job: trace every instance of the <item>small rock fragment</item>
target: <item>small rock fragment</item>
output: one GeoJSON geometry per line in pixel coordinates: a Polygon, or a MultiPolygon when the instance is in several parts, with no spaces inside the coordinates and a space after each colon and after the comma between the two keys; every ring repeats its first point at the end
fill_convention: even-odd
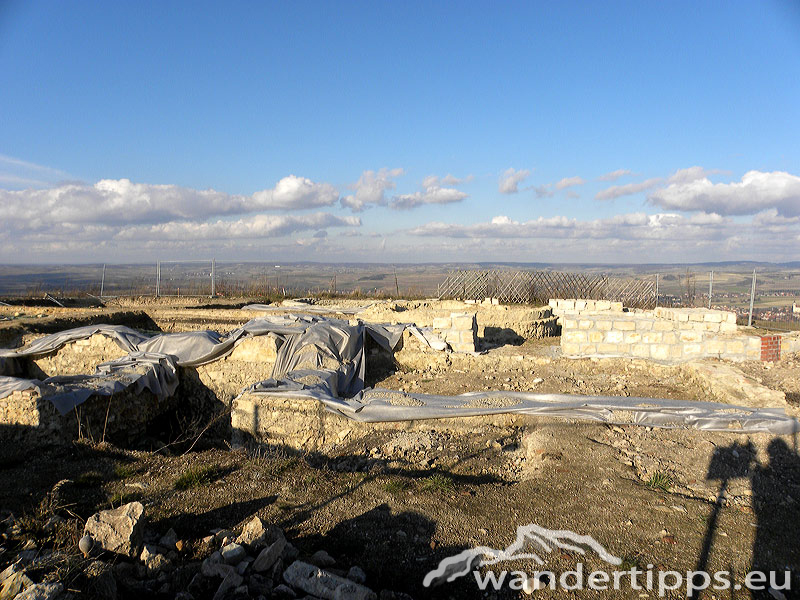
{"type": "Polygon", "coordinates": [[[236,539],[236,544],[249,546],[255,549],[263,545],[263,541],[267,534],[266,527],[262,520],[257,516],[254,516],[244,527],[241,534],[236,539]]]}
{"type": "Polygon", "coordinates": [[[347,578],[356,583],[361,584],[366,583],[366,576],[365,572],[361,568],[357,566],[353,566],[348,570],[347,574],[347,578]]]}
{"type": "Polygon", "coordinates": [[[241,576],[232,569],[225,577],[218,588],[217,591],[213,597],[213,600],[222,600],[228,592],[238,587],[242,584],[243,580],[241,576]]]}
{"type": "Polygon", "coordinates": [[[257,572],[262,572],[267,570],[272,567],[284,551],[286,544],[285,538],[281,535],[276,541],[262,550],[257,557],[253,564],[253,569],[257,572]]]}
{"type": "Polygon", "coordinates": [[[318,550],[311,556],[308,562],[311,564],[321,568],[329,567],[335,565],[336,561],[324,550],[318,550]]]}
{"type": "Polygon", "coordinates": [[[233,542],[221,548],[220,553],[223,561],[229,565],[233,565],[237,564],[246,557],[246,551],[244,547],[234,542],[233,542]]]}
{"type": "Polygon", "coordinates": [[[178,537],[174,529],[170,528],[165,535],[161,537],[159,541],[159,545],[169,550],[176,550],[176,545],[178,541],[178,537]]]}
{"type": "Polygon", "coordinates": [[[283,574],[283,578],[290,586],[322,599],[327,600],[338,600],[346,598],[350,600],[376,600],[377,596],[373,591],[366,587],[323,570],[311,564],[300,561],[294,561],[283,574]]]}
{"type": "Polygon", "coordinates": [[[140,557],[141,562],[143,563],[147,570],[147,575],[150,577],[155,577],[164,569],[168,566],[169,562],[167,558],[162,554],[159,551],[157,547],[149,544],[145,544],[140,557]]]}
{"type": "Polygon", "coordinates": [[[84,559],[88,557],[90,553],[94,543],[92,537],[86,533],[79,541],[78,546],[84,557],[84,559]]]}
{"type": "Polygon", "coordinates": [[[15,600],[53,600],[61,594],[63,590],[63,584],[55,582],[57,583],[43,583],[35,584],[29,587],[24,591],[16,596],[15,600]]]}

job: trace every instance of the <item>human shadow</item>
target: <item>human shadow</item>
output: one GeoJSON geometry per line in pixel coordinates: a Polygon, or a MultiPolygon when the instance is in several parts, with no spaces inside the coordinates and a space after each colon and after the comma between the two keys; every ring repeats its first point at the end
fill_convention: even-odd
{"type": "Polygon", "coordinates": [[[414,598],[469,598],[479,593],[471,577],[464,577],[427,588],[422,585],[426,573],[437,566],[440,560],[458,554],[468,548],[463,545],[444,545],[436,538],[437,522],[418,512],[405,510],[397,512],[385,503],[338,523],[324,535],[309,536],[298,541],[298,547],[312,549],[322,547],[344,564],[357,565],[363,568],[367,576],[366,584],[376,591],[385,589],[409,594],[414,598]]]}
{"type": "MultiPolygon", "coordinates": [[[[754,510],[756,515],[757,525],[753,547],[752,570],[767,573],[767,586],[778,591],[788,599],[800,598],[800,455],[781,438],[775,438],[768,444],[769,464],[755,466],[751,476],[754,510]]],[[[766,591],[752,591],[752,598],[769,598],[780,597],[766,591]]]]}
{"type": "MultiPolygon", "coordinates": [[[[707,572],[721,509],[725,503],[728,487],[733,479],[750,478],[752,494],[752,505],[756,518],[756,528],[750,572],[759,571],[765,574],[763,590],[750,590],[751,597],[760,599],[800,598],[800,478],[800,457],[783,439],[776,437],[767,446],[768,462],[764,465],[758,460],[756,449],[752,443],[742,444],[736,442],[716,450],[709,463],[706,479],[720,482],[718,494],[708,521],[702,547],[695,568],[696,572],[707,572]]],[[[696,575],[695,586],[699,588],[701,575],[696,575]]],[[[739,585],[747,574],[742,572],[739,585]]],[[[730,575],[738,580],[735,573],[730,575]]],[[[699,597],[701,593],[689,597],[699,597]]]]}

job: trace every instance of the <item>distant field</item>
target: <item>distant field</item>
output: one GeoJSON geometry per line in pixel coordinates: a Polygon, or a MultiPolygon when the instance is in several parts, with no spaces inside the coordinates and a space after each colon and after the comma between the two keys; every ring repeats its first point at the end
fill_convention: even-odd
{"type": "MultiPolygon", "coordinates": [[[[769,264],[736,263],[717,265],[592,265],[530,263],[526,264],[466,263],[396,264],[354,264],[247,262],[218,262],[215,266],[216,293],[223,296],[246,295],[253,296],[275,294],[298,295],[332,293],[355,293],[374,296],[428,297],[437,295],[437,287],[452,270],[463,269],[553,270],[607,275],[611,277],[658,280],[660,296],[680,298],[685,305],[692,296],[696,306],[706,305],[710,270],[714,271],[713,304],[740,308],[748,306],[753,268],[757,269],[757,290],[755,306],[759,308],[787,308],[800,298],[800,267],[769,264]]],[[[47,293],[57,296],[99,295],[102,283],[104,295],[156,295],[156,263],[143,264],[107,265],[103,281],[103,264],[79,265],[0,265],[0,297],[40,297],[47,293]]],[[[211,295],[211,260],[200,262],[162,262],[159,293],[163,295],[211,295]]]]}

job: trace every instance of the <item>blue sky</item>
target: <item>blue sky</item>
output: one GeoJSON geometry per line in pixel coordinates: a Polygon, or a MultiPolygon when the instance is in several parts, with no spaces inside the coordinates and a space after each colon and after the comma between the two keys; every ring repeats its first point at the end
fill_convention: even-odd
{"type": "Polygon", "coordinates": [[[800,6],[797,2],[422,3],[334,2],[255,3],[101,2],[0,2],[0,262],[81,262],[183,259],[200,253],[224,259],[410,262],[468,260],[671,262],[710,260],[796,260],[800,258],[800,6]]]}

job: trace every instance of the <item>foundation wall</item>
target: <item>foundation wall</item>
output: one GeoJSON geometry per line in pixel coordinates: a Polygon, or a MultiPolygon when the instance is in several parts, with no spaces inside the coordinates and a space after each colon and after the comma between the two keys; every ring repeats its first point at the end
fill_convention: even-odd
{"type": "Polygon", "coordinates": [[[519,343],[526,339],[536,339],[557,335],[557,322],[550,307],[536,307],[517,305],[501,305],[489,303],[476,304],[453,300],[442,301],[398,301],[378,304],[358,314],[359,319],[369,322],[410,322],[422,327],[435,327],[434,320],[440,318],[449,318],[452,313],[476,313],[477,337],[487,342],[500,344],[519,343]]]}
{"type": "Polygon", "coordinates": [[[238,343],[230,354],[219,360],[191,369],[183,369],[182,375],[189,375],[192,370],[196,372],[199,382],[213,392],[220,401],[227,404],[246,387],[269,378],[272,372],[277,356],[278,347],[276,339],[269,335],[246,337],[238,343]]]}
{"type": "Polygon", "coordinates": [[[601,310],[593,312],[586,310],[565,311],[560,319],[562,327],[561,347],[564,354],[571,357],[594,356],[625,356],[667,361],[685,361],[708,357],[737,361],[752,360],[762,360],[762,340],[760,336],[743,334],[738,331],[735,320],[735,314],[731,312],[702,309],[674,309],[658,308],[653,311],[620,312],[613,310],[601,310]]]}
{"type": "Polygon", "coordinates": [[[323,404],[313,399],[287,398],[265,395],[248,394],[234,400],[232,414],[232,443],[234,447],[257,445],[280,446],[299,451],[311,451],[328,450],[351,439],[376,431],[448,431],[469,432],[492,426],[503,427],[528,424],[536,421],[535,417],[513,414],[398,422],[360,423],[326,410],[323,404]]]}
{"type": "Polygon", "coordinates": [[[95,334],[85,339],[77,340],[66,344],[57,350],[46,355],[28,359],[31,375],[40,379],[57,375],[67,375],[90,374],[94,372],[97,365],[127,355],[127,352],[118,345],[109,337],[99,334],[95,334]]]}
{"type": "Polygon", "coordinates": [[[550,299],[549,305],[555,315],[559,317],[568,312],[578,314],[587,312],[591,313],[612,311],[613,312],[623,312],[623,306],[621,302],[614,302],[605,300],[577,299],[550,299]]]}
{"type": "Polygon", "coordinates": [[[139,392],[127,391],[107,397],[92,396],[73,410],[62,416],[49,401],[41,397],[36,390],[14,391],[10,396],[0,399],[0,446],[7,450],[13,450],[14,446],[67,444],[77,439],[86,438],[98,442],[104,440],[124,446],[134,442],[144,435],[150,422],[173,409],[177,403],[177,398],[160,400],[148,391],[139,392]]]}
{"type": "Polygon", "coordinates": [[[476,313],[452,313],[447,317],[437,317],[433,319],[433,329],[455,352],[475,352],[478,345],[478,329],[476,317],[476,313]]]}

